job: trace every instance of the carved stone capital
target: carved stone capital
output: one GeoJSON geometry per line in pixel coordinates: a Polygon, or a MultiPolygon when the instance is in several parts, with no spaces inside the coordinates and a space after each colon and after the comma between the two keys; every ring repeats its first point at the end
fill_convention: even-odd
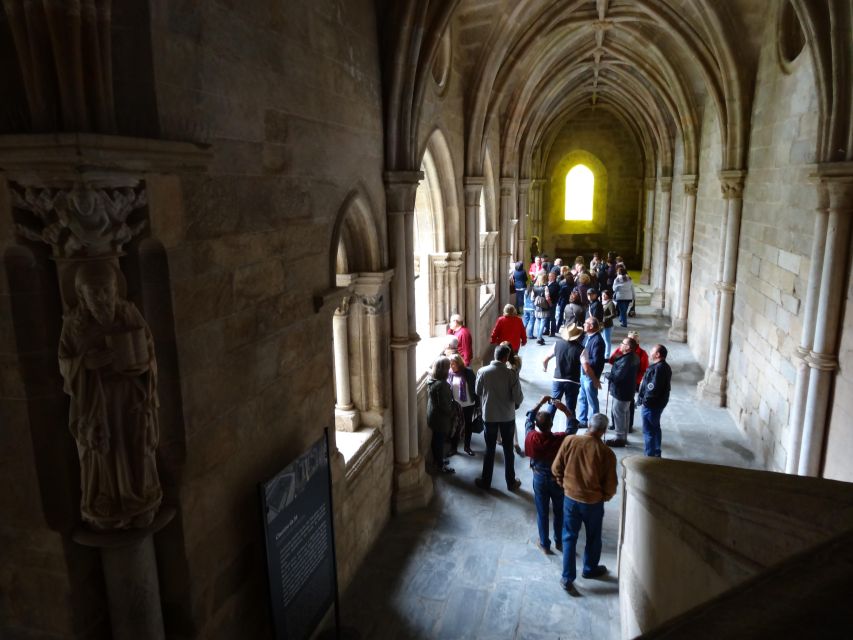
{"type": "Polygon", "coordinates": [[[414,211],[416,191],[424,175],[422,171],[393,171],[384,173],[384,178],[386,197],[386,207],[388,215],[413,215],[414,211]]]}
{"type": "Polygon", "coordinates": [[[698,182],[685,182],[683,186],[684,186],[684,192],[686,196],[696,196],[698,192],[698,182]]]}
{"type": "Polygon", "coordinates": [[[144,187],[96,188],[89,184],[79,182],[70,187],[62,188],[10,185],[12,203],[15,209],[32,214],[26,219],[21,219],[16,226],[17,232],[26,239],[49,244],[55,258],[76,258],[118,255],[124,246],[144,229],[147,222],[144,217],[131,215],[148,203],[144,187]]]}
{"type": "Polygon", "coordinates": [[[350,295],[346,295],[341,298],[338,305],[335,310],[334,315],[339,316],[347,316],[349,313],[349,309],[352,298],[350,295]]]}
{"type": "Polygon", "coordinates": [[[367,315],[374,316],[380,314],[383,308],[384,300],[382,295],[378,295],[376,296],[362,296],[358,299],[367,314],[367,315]]]}
{"type": "Polygon", "coordinates": [[[669,176],[659,177],[658,182],[659,186],[662,193],[670,193],[672,189],[672,185],[673,179],[669,176]]]}
{"type": "Polygon", "coordinates": [[[721,171],[719,175],[722,193],[724,199],[741,199],[743,196],[743,191],[746,172],[739,170],[732,170],[728,171],[721,171]]]}
{"type": "Polygon", "coordinates": [[[463,177],[464,196],[465,207],[479,207],[481,195],[485,184],[485,178],[482,176],[467,176],[463,177]]]}

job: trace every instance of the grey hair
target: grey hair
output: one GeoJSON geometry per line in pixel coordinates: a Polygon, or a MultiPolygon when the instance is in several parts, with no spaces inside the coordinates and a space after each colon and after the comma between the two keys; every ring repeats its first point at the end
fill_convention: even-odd
{"type": "Polygon", "coordinates": [[[588,433],[592,433],[597,434],[606,432],[609,423],[606,415],[598,413],[591,417],[588,423],[588,433]]]}

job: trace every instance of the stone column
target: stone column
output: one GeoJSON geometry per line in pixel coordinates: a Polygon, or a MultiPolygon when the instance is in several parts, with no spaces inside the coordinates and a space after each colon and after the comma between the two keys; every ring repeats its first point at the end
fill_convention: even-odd
{"type": "Polygon", "coordinates": [[[823,200],[828,202],[828,217],[819,296],[821,311],[815,318],[814,347],[805,360],[812,370],[809,377],[798,471],[799,475],[818,476],[820,472],[829,415],[829,401],[838,364],[839,329],[842,319],[850,242],[850,218],[853,213],[853,162],[819,165],[817,175],[820,189],[824,191],[823,200]]]}
{"type": "Polygon", "coordinates": [[[484,183],[484,177],[464,177],[466,237],[465,284],[466,301],[464,317],[465,323],[471,333],[473,353],[472,362],[479,362],[481,349],[479,323],[480,301],[480,288],[484,281],[480,277],[480,244],[479,213],[480,199],[484,183]]]}
{"type": "Polygon", "coordinates": [[[808,276],[803,323],[800,342],[796,353],[797,371],[794,391],[789,418],[789,438],[787,450],[786,472],[792,474],[798,473],[803,434],[807,396],[809,385],[811,368],[808,362],[808,357],[814,345],[815,325],[819,307],[819,298],[824,258],[829,211],[828,192],[818,182],[819,202],[815,217],[810,267],[808,276]]]}
{"type": "Polygon", "coordinates": [[[335,409],[335,425],[336,429],[353,432],[359,427],[359,415],[352,402],[349,363],[349,350],[348,329],[349,311],[351,296],[344,296],[335,311],[333,317],[333,336],[336,400],[335,409]]]}
{"type": "Polygon", "coordinates": [[[447,307],[447,291],[448,287],[447,278],[447,253],[443,254],[436,254],[433,258],[432,265],[434,277],[434,322],[436,335],[443,335],[446,331],[446,327],[448,322],[447,307]]]}
{"type": "Polygon", "coordinates": [[[660,309],[665,308],[666,273],[668,253],[671,200],[672,177],[662,177],[658,180],[661,193],[659,224],[655,230],[655,252],[652,268],[655,284],[655,288],[652,295],[650,305],[660,309]]]}
{"type": "Polygon", "coordinates": [[[365,403],[360,412],[360,423],[373,428],[381,428],[385,423],[384,415],[387,409],[385,390],[388,366],[384,357],[388,342],[386,323],[388,292],[388,286],[394,275],[393,269],[381,272],[373,272],[359,273],[352,283],[352,291],[357,297],[363,312],[361,316],[362,335],[366,336],[367,363],[362,372],[365,403]]]}
{"type": "Polygon", "coordinates": [[[423,458],[418,455],[417,402],[415,383],[415,348],[419,338],[412,328],[414,320],[413,306],[410,298],[414,296],[414,278],[413,267],[414,255],[412,239],[415,196],[419,181],[424,177],[421,171],[401,172],[385,173],[386,202],[389,225],[389,241],[394,271],[394,277],[391,283],[392,311],[392,381],[395,466],[393,504],[395,511],[402,512],[424,506],[432,495],[432,484],[424,469],[423,458]]]}
{"type": "Polygon", "coordinates": [[[460,276],[464,261],[464,252],[449,252],[447,260],[448,299],[449,309],[449,313],[448,317],[454,313],[458,313],[464,310],[464,301],[460,295],[460,276]]]}
{"type": "Polygon", "coordinates": [[[697,175],[684,175],[681,180],[684,186],[683,221],[681,245],[681,252],[678,257],[681,265],[679,284],[677,312],[674,318],[669,334],[670,339],[683,343],[687,341],[687,326],[692,267],[693,243],[695,223],[697,190],[698,192],[697,175]]]}
{"type": "Polygon", "coordinates": [[[646,207],[645,208],[645,224],[643,240],[643,261],[641,279],[641,283],[647,285],[651,283],[650,279],[653,241],[654,219],[655,191],[655,179],[651,177],[645,180],[646,207]]]}
{"type": "Polygon", "coordinates": [[[713,364],[707,371],[704,379],[699,385],[700,397],[707,402],[716,406],[726,406],[727,366],[737,268],[737,261],[745,172],[737,170],[721,172],[720,176],[723,195],[726,205],[722,267],[722,279],[715,283],[718,292],[719,302],[713,337],[713,364]]]}
{"type": "MultiPolygon", "coordinates": [[[[501,205],[500,212],[500,240],[499,273],[500,278],[504,283],[507,279],[506,275],[512,271],[512,264],[514,260],[520,259],[515,237],[515,224],[517,220],[517,215],[515,195],[515,179],[505,177],[500,180],[501,205]]],[[[509,301],[508,287],[504,286],[499,299],[501,308],[509,301]]]]}
{"type": "Polygon", "coordinates": [[[525,266],[533,259],[529,254],[530,237],[534,235],[531,231],[531,223],[529,217],[529,208],[530,180],[526,179],[521,179],[518,184],[518,199],[517,208],[519,224],[518,239],[519,254],[521,259],[525,262],[525,266]]]}
{"type": "Polygon", "coordinates": [[[544,251],[544,241],[543,234],[544,230],[543,217],[543,187],[547,181],[540,179],[535,179],[531,182],[532,190],[532,194],[530,206],[530,214],[532,225],[533,233],[539,237],[540,243],[540,252],[544,251]]]}
{"type": "Polygon", "coordinates": [[[381,355],[382,341],[382,332],[381,313],[383,301],[382,295],[381,296],[363,297],[360,302],[366,311],[368,340],[368,365],[369,369],[366,381],[368,394],[368,406],[371,411],[381,412],[384,407],[384,392],[381,374],[383,368],[381,355]]]}

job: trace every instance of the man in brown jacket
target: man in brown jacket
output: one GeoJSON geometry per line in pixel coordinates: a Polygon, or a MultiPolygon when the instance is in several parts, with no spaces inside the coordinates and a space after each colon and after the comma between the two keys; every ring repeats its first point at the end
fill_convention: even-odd
{"type": "Polygon", "coordinates": [[[599,413],[592,416],[585,434],[570,436],[565,439],[553,463],[551,470],[558,484],[562,486],[564,493],[563,565],[561,586],[573,596],[579,595],[574,585],[576,574],[575,550],[578,536],[582,522],[586,532],[586,545],[584,553],[582,577],[588,579],[600,577],[607,572],[606,566],[598,564],[602,548],[601,535],[605,503],[615,495],[617,483],[615,454],[601,440],[607,429],[608,421],[606,416],[599,413]]]}

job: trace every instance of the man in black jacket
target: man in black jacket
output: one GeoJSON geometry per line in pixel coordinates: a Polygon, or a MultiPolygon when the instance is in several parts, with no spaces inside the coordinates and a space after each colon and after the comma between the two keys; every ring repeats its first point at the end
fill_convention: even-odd
{"type": "Polygon", "coordinates": [[[671,367],[666,363],[667,351],[665,346],[658,344],[651,351],[649,355],[651,363],[645,374],[641,383],[637,401],[637,405],[642,407],[641,412],[644,436],[644,451],[646,456],[655,457],[661,457],[661,429],[660,425],[661,415],[668,402],[671,386],[671,367]]]}
{"type": "Polygon", "coordinates": [[[622,342],[619,348],[619,354],[613,363],[609,378],[609,393],[613,398],[612,417],[616,432],[615,437],[607,440],[606,444],[612,447],[621,447],[626,445],[630,418],[630,406],[634,396],[637,372],[639,367],[639,357],[636,352],[637,345],[635,340],[626,337],[622,342]]]}

